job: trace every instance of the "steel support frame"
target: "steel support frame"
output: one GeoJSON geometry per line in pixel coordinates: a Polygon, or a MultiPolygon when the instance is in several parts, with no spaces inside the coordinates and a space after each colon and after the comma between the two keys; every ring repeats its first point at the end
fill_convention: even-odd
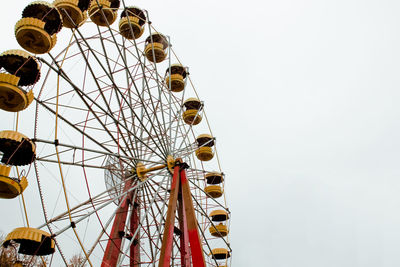
{"type": "Polygon", "coordinates": [[[205,267],[205,261],[200,238],[197,226],[197,221],[194,210],[192,198],[185,170],[184,164],[178,164],[174,169],[174,173],[172,181],[170,197],[164,231],[159,263],[159,267],[170,267],[173,241],[175,214],[178,207],[178,213],[180,229],[180,239],[181,267],[187,267],[191,266],[196,267],[205,267]]]}
{"type": "MultiPolygon", "coordinates": [[[[171,262],[175,224],[175,217],[176,211],[178,211],[180,244],[181,267],[205,267],[205,260],[202,248],[200,237],[197,226],[197,221],[194,210],[192,198],[188,181],[186,175],[184,164],[179,164],[174,167],[174,171],[166,219],[159,262],[159,267],[169,267],[171,262]]],[[[130,192],[118,209],[114,221],[101,266],[103,267],[116,266],[121,250],[122,238],[127,237],[126,233],[124,232],[129,208],[131,206],[132,210],[129,229],[132,234],[138,230],[140,222],[139,203],[133,200],[133,192],[130,192]]],[[[130,266],[135,267],[140,266],[140,239],[138,233],[130,248],[130,266]]],[[[133,184],[129,180],[125,185],[124,192],[128,191],[133,184]]]]}
{"type": "MultiPolygon", "coordinates": [[[[140,234],[139,230],[133,242],[130,247],[130,265],[131,267],[135,267],[140,266],[140,234]]],[[[137,229],[139,228],[140,220],[139,199],[140,198],[136,197],[136,201],[133,203],[130,224],[130,230],[131,234],[136,233],[137,229]]]]}
{"type": "MultiPolygon", "coordinates": [[[[130,224],[130,229],[131,233],[136,231],[139,226],[139,215],[137,205],[133,203],[133,191],[130,191],[126,198],[121,199],[123,202],[118,209],[117,214],[116,212],[111,232],[109,235],[109,240],[108,240],[106,249],[104,253],[103,260],[101,266],[104,267],[117,266],[118,260],[121,250],[122,238],[128,237],[125,231],[125,227],[129,208],[132,204],[132,210],[130,224]]],[[[130,262],[130,266],[138,266],[138,262],[140,262],[140,257],[139,250],[140,244],[137,242],[133,242],[130,250],[131,254],[130,262]]],[[[132,184],[131,180],[127,180],[124,187],[124,192],[128,191],[131,188],[132,184]]]]}
{"type": "Polygon", "coordinates": [[[180,187],[178,199],[179,203],[178,208],[178,215],[180,231],[181,231],[180,236],[180,247],[181,263],[181,267],[183,267],[190,266],[191,262],[191,258],[189,246],[187,223],[186,213],[184,207],[184,201],[182,197],[182,187],[180,187]]]}

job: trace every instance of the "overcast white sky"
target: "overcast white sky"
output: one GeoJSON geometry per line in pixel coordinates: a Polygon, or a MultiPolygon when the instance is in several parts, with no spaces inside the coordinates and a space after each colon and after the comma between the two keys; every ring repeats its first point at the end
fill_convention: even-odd
{"type": "MultiPolygon", "coordinates": [[[[128,2],[148,10],[155,26],[171,37],[174,49],[190,69],[191,76],[206,105],[206,109],[213,131],[217,138],[219,154],[226,174],[226,193],[232,216],[230,233],[234,266],[313,267],[389,267],[400,266],[400,167],[399,163],[400,139],[400,36],[400,2],[392,0],[351,0],[209,1],[140,1],[128,2]]],[[[13,36],[14,25],[27,1],[18,0],[5,3],[0,11],[1,34],[0,51],[18,47],[13,36]]]]}

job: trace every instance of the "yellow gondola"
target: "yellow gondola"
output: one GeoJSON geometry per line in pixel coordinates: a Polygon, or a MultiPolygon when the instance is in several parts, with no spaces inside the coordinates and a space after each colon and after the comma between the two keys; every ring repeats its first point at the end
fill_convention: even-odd
{"type": "Polygon", "coordinates": [[[182,117],[185,122],[186,123],[190,125],[196,125],[200,123],[202,119],[202,117],[199,113],[201,108],[202,108],[202,103],[196,98],[188,98],[184,103],[183,105],[185,109],[185,110],[182,115],[182,117]]]}
{"type": "Polygon", "coordinates": [[[221,223],[220,224],[213,226],[212,225],[209,229],[210,234],[215,237],[224,237],[228,235],[229,231],[226,225],[225,225],[221,223]]]}
{"type": "Polygon", "coordinates": [[[13,165],[15,166],[31,164],[34,160],[36,155],[35,152],[36,148],[34,143],[30,139],[24,135],[15,131],[0,131],[0,151],[3,152],[3,156],[1,162],[8,165],[13,165]]]}
{"type": "Polygon", "coordinates": [[[198,146],[198,147],[195,152],[198,159],[202,161],[208,161],[212,159],[214,155],[212,148],[214,145],[214,139],[211,135],[207,134],[204,134],[200,135],[196,138],[198,146]]]}
{"type": "Polygon", "coordinates": [[[40,77],[40,72],[39,65],[35,58],[28,53],[22,50],[9,50],[0,54],[0,67],[10,73],[0,73],[0,108],[7,111],[16,112],[23,110],[28,107],[34,98],[32,90],[28,91],[23,90],[20,86],[26,86],[35,84],[40,77]]]}
{"type": "Polygon", "coordinates": [[[124,9],[124,10],[121,14],[121,18],[119,24],[119,30],[121,35],[128,39],[136,39],[142,36],[142,35],[144,31],[144,26],[146,21],[146,17],[144,13],[144,11],[139,8],[132,6],[133,7],[128,7],[124,9]]]}
{"type": "Polygon", "coordinates": [[[218,198],[222,196],[223,195],[223,191],[221,187],[222,186],[216,185],[209,185],[211,186],[206,186],[204,190],[210,197],[214,198],[218,198]]]}
{"type": "Polygon", "coordinates": [[[120,1],[118,0],[98,0],[98,4],[96,0],[92,0],[89,7],[88,12],[89,16],[93,23],[94,23],[99,26],[106,26],[110,25],[114,23],[117,17],[117,11],[120,5],[120,1]]]}
{"type": "Polygon", "coordinates": [[[218,172],[210,172],[205,175],[205,178],[207,182],[207,184],[219,184],[223,182],[224,180],[223,174],[218,172]]]}
{"type": "Polygon", "coordinates": [[[184,89],[185,85],[185,83],[184,79],[185,79],[187,75],[186,68],[184,67],[180,64],[172,64],[171,67],[166,70],[166,76],[167,74],[166,81],[165,79],[168,89],[169,87],[172,92],[180,92],[184,89]],[[171,71],[171,74],[169,74],[169,71],[171,71]]]}
{"type": "Polygon", "coordinates": [[[9,74],[5,73],[0,73],[0,108],[6,111],[17,112],[26,109],[32,102],[34,98],[32,90],[27,92],[18,87],[18,83],[20,78],[14,75],[9,74]]]}
{"type": "Polygon", "coordinates": [[[221,260],[226,259],[230,257],[230,253],[227,249],[223,248],[216,248],[214,249],[213,249],[211,253],[212,257],[218,260],[221,260]]]}
{"type": "Polygon", "coordinates": [[[229,231],[227,226],[225,223],[229,218],[229,217],[228,213],[224,210],[214,210],[208,215],[210,216],[212,221],[215,222],[219,222],[219,224],[217,225],[212,225],[209,229],[211,235],[217,237],[223,237],[227,235],[228,235],[229,231]]]}
{"type": "Polygon", "coordinates": [[[149,61],[157,63],[161,62],[165,59],[167,55],[166,50],[168,48],[169,44],[165,36],[159,33],[155,32],[156,33],[152,33],[149,37],[148,36],[145,42],[146,47],[145,48],[145,53],[146,57],[149,61]]]}
{"type": "Polygon", "coordinates": [[[225,221],[229,219],[229,213],[223,210],[214,210],[208,215],[211,217],[212,221],[225,221]]]}
{"type": "Polygon", "coordinates": [[[32,53],[41,54],[49,52],[54,46],[56,42],[56,33],[60,31],[62,27],[62,19],[61,15],[54,5],[43,1],[35,1],[25,7],[22,13],[22,19],[17,22],[15,28],[15,35],[18,42],[24,49],[32,53]]]}
{"type": "Polygon", "coordinates": [[[9,177],[10,169],[11,171],[11,166],[8,166],[0,164],[0,198],[9,199],[14,198],[22,193],[28,185],[28,183],[26,177],[22,176],[20,180],[9,177]]]}
{"type": "Polygon", "coordinates": [[[11,233],[8,234],[3,243],[3,247],[8,247],[12,241],[20,244],[19,248],[18,253],[29,255],[34,255],[41,256],[48,255],[54,253],[55,249],[55,243],[50,234],[42,230],[26,227],[15,228],[11,233]]]}
{"type": "Polygon", "coordinates": [[[91,0],[55,0],[53,3],[59,10],[62,16],[63,22],[63,26],[69,28],[75,28],[80,26],[86,21],[87,17],[86,12],[88,10],[91,0]]]}

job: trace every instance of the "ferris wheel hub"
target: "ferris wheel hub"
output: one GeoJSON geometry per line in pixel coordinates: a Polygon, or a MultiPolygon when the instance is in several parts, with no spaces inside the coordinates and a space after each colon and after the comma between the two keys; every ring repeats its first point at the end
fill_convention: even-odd
{"type": "Polygon", "coordinates": [[[176,161],[172,155],[168,155],[167,158],[167,165],[168,169],[172,175],[173,172],[173,168],[175,167],[176,161]]]}
{"type": "Polygon", "coordinates": [[[172,155],[168,155],[166,160],[167,164],[164,164],[155,166],[148,168],[146,168],[146,167],[143,163],[139,162],[136,167],[136,173],[140,181],[142,181],[146,180],[147,176],[146,174],[150,172],[159,170],[163,169],[167,167],[170,172],[173,173],[173,169],[175,165],[176,160],[174,159],[172,155]]]}

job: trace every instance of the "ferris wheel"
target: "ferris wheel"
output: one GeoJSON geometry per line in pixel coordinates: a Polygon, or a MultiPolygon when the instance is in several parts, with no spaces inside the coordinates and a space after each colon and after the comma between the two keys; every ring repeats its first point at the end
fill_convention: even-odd
{"type": "Polygon", "coordinates": [[[24,222],[16,222],[16,228],[5,237],[2,251],[15,250],[12,261],[15,266],[33,265],[50,266],[69,265],[72,256],[77,256],[82,266],[230,266],[232,252],[229,241],[230,212],[226,203],[224,187],[226,178],[220,165],[214,137],[209,126],[204,105],[193,85],[188,67],[181,62],[172,48],[172,38],[160,32],[152,25],[147,11],[121,0],[57,0],[52,3],[41,1],[32,2],[24,8],[15,28],[15,37],[22,49],[10,49],[0,54],[0,105],[2,116],[14,117],[14,125],[3,125],[0,134],[0,197],[4,206],[11,198],[20,198],[23,208],[24,222]]]}

